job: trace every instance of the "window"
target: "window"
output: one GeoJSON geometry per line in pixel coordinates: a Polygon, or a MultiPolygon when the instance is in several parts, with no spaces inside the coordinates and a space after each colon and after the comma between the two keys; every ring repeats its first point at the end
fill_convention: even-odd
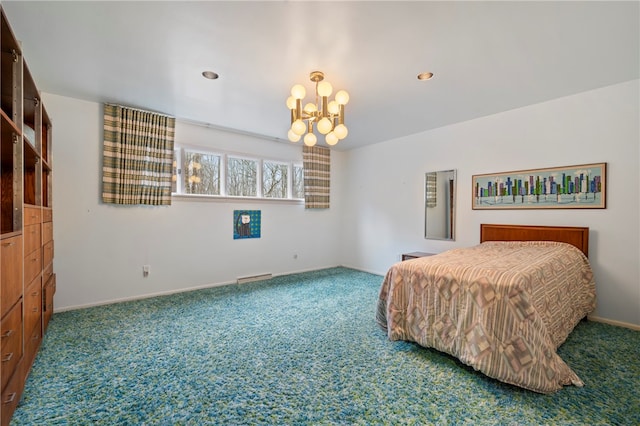
{"type": "Polygon", "coordinates": [[[253,197],[257,196],[257,184],[258,162],[257,160],[234,157],[228,157],[227,170],[227,196],[246,196],[253,197]]]}
{"type": "Polygon", "coordinates": [[[177,147],[174,154],[172,193],[180,195],[197,195],[278,199],[304,199],[303,174],[303,167],[302,162],[291,162],[258,158],[234,154],[208,152],[195,148],[177,147]]]}
{"type": "Polygon", "coordinates": [[[292,198],[304,199],[304,187],[303,170],[303,166],[299,164],[293,164],[292,187],[292,198]]]}
{"type": "Polygon", "coordinates": [[[263,161],[262,192],[263,197],[270,198],[288,198],[288,177],[289,165],[285,163],[281,163],[268,161],[263,161]]]}
{"type": "Polygon", "coordinates": [[[178,162],[180,157],[179,154],[180,150],[174,150],[174,157],[172,167],[172,181],[171,192],[173,193],[177,193],[178,191],[178,162]]]}
{"type": "Polygon", "coordinates": [[[183,186],[185,194],[216,195],[220,195],[220,171],[221,159],[220,155],[204,153],[185,149],[183,163],[183,186]]]}

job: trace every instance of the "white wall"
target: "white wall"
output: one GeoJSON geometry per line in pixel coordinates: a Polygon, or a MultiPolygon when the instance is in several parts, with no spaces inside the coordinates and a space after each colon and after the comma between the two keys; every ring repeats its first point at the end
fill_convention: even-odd
{"type": "MultiPolygon", "coordinates": [[[[118,207],[101,204],[102,105],[48,94],[43,99],[53,122],[55,270],[59,279],[55,303],[58,310],[233,281],[238,277],[268,272],[282,274],[334,266],[340,264],[381,274],[405,252],[416,250],[438,252],[454,247],[474,245],[479,241],[479,223],[499,223],[590,226],[590,257],[597,280],[598,306],[595,316],[640,326],[640,175],[639,84],[637,80],[346,152],[332,151],[332,208],[324,211],[307,211],[299,204],[180,201],[169,207],[118,207]],[[471,178],[472,174],[601,162],[608,162],[607,210],[471,210],[471,178]],[[424,172],[449,169],[458,170],[456,237],[454,242],[424,239],[424,172]],[[232,240],[232,213],[234,209],[261,209],[263,217],[262,238],[254,240],[232,240]],[[142,278],[142,264],[151,264],[151,276],[142,278]]],[[[300,155],[300,147],[178,123],[176,130],[176,142],[207,146],[211,144],[221,149],[291,158],[300,155]]]]}
{"type": "Polygon", "coordinates": [[[345,215],[351,219],[341,232],[345,242],[341,258],[343,264],[381,274],[405,252],[414,251],[440,252],[453,247],[473,245],[479,243],[479,224],[486,223],[578,226],[590,226],[590,258],[597,282],[598,306],[594,316],[640,326],[640,179],[639,80],[625,83],[462,123],[354,150],[348,152],[344,206],[345,215]],[[525,169],[584,164],[607,161],[607,208],[590,210],[471,210],[471,175],[525,169]],[[428,240],[423,239],[424,207],[423,184],[425,171],[453,169],[458,170],[456,242],[428,240]]]}
{"type": "MultiPolygon", "coordinates": [[[[175,200],[170,207],[127,207],[106,205],[101,202],[102,108],[99,104],[45,93],[44,102],[53,123],[53,195],[55,251],[54,268],[57,275],[56,311],[65,309],[208,285],[232,282],[238,277],[266,273],[281,274],[339,265],[338,230],[341,193],[340,187],[343,153],[332,152],[332,179],[331,208],[327,210],[305,210],[302,203],[284,202],[193,201],[175,200]],[[262,211],[262,234],[260,239],[233,240],[233,213],[234,209],[256,209],[262,211]],[[143,278],[142,267],[146,263],[152,267],[149,277],[143,278]]],[[[301,147],[206,128],[178,122],[176,126],[176,142],[285,159],[302,160],[301,147]]]]}

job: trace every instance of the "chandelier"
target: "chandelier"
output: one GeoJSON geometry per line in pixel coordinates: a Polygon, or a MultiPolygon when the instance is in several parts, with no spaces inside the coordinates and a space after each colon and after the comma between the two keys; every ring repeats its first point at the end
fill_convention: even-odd
{"type": "Polygon", "coordinates": [[[291,126],[288,132],[289,141],[296,142],[304,135],[303,142],[308,146],[314,146],[317,142],[317,137],[314,132],[314,126],[319,133],[325,136],[326,143],[331,146],[347,136],[348,130],[344,123],[344,106],[349,102],[349,94],[342,89],[335,94],[334,100],[329,102],[328,98],[332,93],[333,89],[332,85],[324,80],[324,74],[319,71],[312,71],[310,75],[310,80],[315,83],[315,103],[309,102],[302,106],[306,91],[303,85],[297,84],[292,87],[291,93],[286,102],[287,106],[291,112],[291,126]]]}

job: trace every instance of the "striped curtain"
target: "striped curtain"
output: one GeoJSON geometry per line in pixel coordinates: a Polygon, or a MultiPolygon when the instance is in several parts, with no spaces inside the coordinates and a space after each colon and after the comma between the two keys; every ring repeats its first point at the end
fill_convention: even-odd
{"type": "Polygon", "coordinates": [[[171,205],[172,172],[175,118],[155,113],[114,105],[104,104],[103,198],[104,203],[121,204],[171,205]]]}
{"type": "Polygon", "coordinates": [[[309,147],[305,145],[303,149],[304,185],[305,209],[324,209],[329,208],[330,188],[330,150],[322,147],[309,147]]]}
{"type": "Polygon", "coordinates": [[[437,172],[429,172],[431,173],[426,173],[425,196],[426,207],[436,207],[437,199],[437,172]]]}

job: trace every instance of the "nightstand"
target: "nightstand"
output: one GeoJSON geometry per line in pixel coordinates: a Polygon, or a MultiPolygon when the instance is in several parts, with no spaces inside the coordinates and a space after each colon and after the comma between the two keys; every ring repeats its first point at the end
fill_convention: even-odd
{"type": "Polygon", "coordinates": [[[402,261],[423,257],[436,255],[434,254],[436,253],[432,253],[422,252],[417,251],[415,252],[406,253],[402,254],[402,261]]]}

